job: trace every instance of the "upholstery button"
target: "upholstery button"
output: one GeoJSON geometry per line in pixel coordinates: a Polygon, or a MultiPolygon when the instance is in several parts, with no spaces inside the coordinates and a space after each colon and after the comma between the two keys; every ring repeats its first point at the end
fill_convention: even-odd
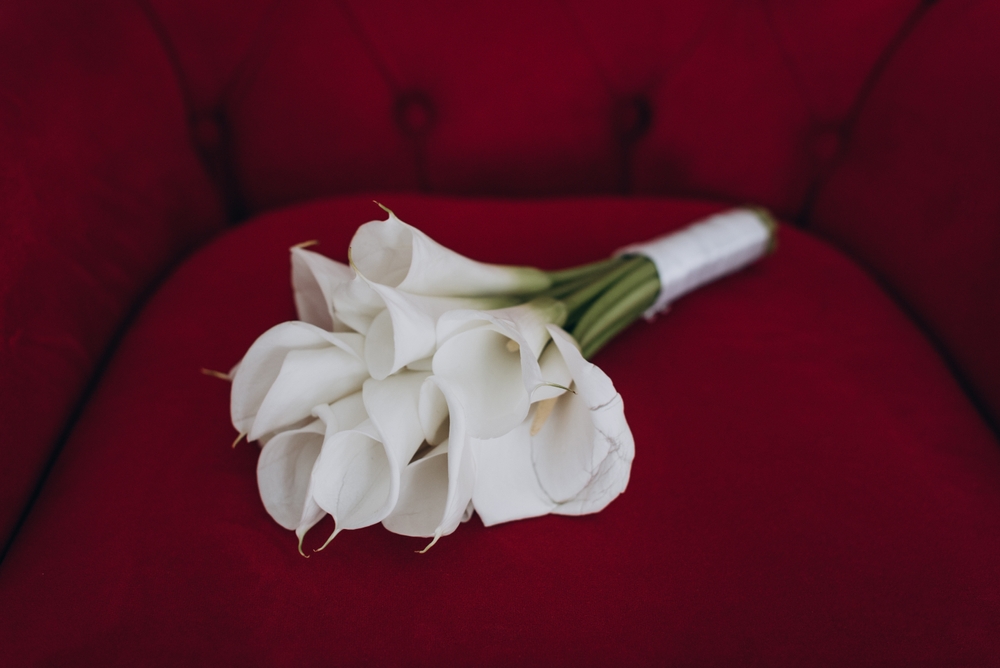
{"type": "Polygon", "coordinates": [[[634,142],[647,133],[651,126],[652,118],[652,108],[648,99],[642,96],[620,98],[615,104],[613,114],[613,122],[616,135],[622,141],[628,143],[634,142]]]}
{"type": "Polygon", "coordinates": [[[395,121],[406,135],[416,137],[426,134],[432,127],[435,121],[435,113],[432,105],[426,95],[418,91],[412,91],[402,95],[397,99],[394,110],[395,121]]]}

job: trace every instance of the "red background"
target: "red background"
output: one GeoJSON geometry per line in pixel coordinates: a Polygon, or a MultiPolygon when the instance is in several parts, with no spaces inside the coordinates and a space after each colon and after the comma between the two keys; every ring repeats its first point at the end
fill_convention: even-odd
{"type": "Polygon", "coordinates": [[[487,7],[465,3],[100,1],[86,3],[8,2],[0,11],[0,410],[5,433],[0,481],[0,530],[9,544],[0,569],[0,639],[19,663],[545,663],[996,664],[1000,646],[1000,473],[995,425],[1000,414],[1000,184],[1000,8],[986,1],[897,2],[516,2],[487,7]],[[271,521],[256,498],[254,446],[228,449],[227,385],[198,374],[200,367],[229,368],[263,329],[293,316],[286,247],[314,237],[339,260],[356,225],[379,216],[373,196],[441,242],[478,259],[556,267],[593,259],[732,204],[766,204],[785,221],[777,255],[681,301],[657,323],[637,325],[597,357],[622,394],[638,448],[630,489],[599,516],[547,517],[484,530],[476,518],[421,557],[412,542],[376,528],[346,533],[306,562],[294,551],[294,538],[271,521]]]}

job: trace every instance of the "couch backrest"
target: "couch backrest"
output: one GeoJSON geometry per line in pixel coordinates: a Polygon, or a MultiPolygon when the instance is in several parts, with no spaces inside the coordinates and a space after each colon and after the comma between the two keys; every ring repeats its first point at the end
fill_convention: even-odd
{"type": "Polygon", "coordinates": [[[916,0],[715,0],[596,2],[519,0],[501,3],[322,0],[100,0],[83,5],[65,0],[21,0],[0,8],[0,231],[2,235],[0,397],[12,465],[0,469],[0,535],[12,525],[69,415],[126,315],[173,263],[225,224],[283,204],[326,195],[382,190],[521,197],[603,194],[645,194],[760,203],[833,239],[878,274],[938,339],[994,416],[1000,412],[1000,358],[992,344],[1000,333],[1000,309],[992,292],[1000,277],[997,99],[997,9],[995,3],[951,0],[929,8],[916,0]]]}
{"type": "Polygon", "coordinates": [[[863,104],[849,143],[828,179],[823,180],[809,224],[873,272],[930,335],[995,428],[1000,428],[1000,3],[977,0],[958,0],[938,3],[925,13],[900,45],[863,104]]]}
{"type": "Polygon", "coordinates": [[[233,3],[153,0],[192,90],[208,152],[223,152],[245,211],[254,212],[316,195],[389,188],[472,195],[531,196],[608,193],[710,197],[734,202],[759,201],[787,217],[799,216],[815,182],[836,157],[859,94],[883,53],[917,9],[915,0],[853,0],[849,2],[637,1],[619,3],[521,0],[501,3],[350,1],[309,0],[261,3],[246,11],[222,7],[233,3]]]}
{"type": "Polygon", "coordinates": [[[145,12],[128,0],[41,2],[33,1],[0,3],[0,425],[4,431],[0,444],[0,545],[11,531],[44,469],[55,444],[128,313],[174,262],[225,225],[225,217],[216,190],[189,141],[186,111],[181,87],[145,12]]]}

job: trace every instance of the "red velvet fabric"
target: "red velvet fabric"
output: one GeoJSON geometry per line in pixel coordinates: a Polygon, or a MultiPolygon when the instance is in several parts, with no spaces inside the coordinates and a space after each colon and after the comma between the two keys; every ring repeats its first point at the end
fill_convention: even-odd
{"type": "Polygon", "coordinates": [[[822,192],[814,216],[816,229],[827,235],[879,275],[932,333],[983,403],[995,424],[1000,425],[1000,194],[1000,40],[1000,7],[995,2],[938,2],[899,50],[863,110],[850,149],[822,192]]]}
{"type": "MultiPolygon", "coordinates": [[[[68,425],[70,438],[0,568],[0,646],[11,665],[343,664],[738,665],[1000,665],[1000,448],[969,397],[1000,423],[1000,225],[998,6],[984,0],[702,1],[422,3],[293,0],[14,1],[0,7],[0,451],[0,537],[8,538],[68,425]],[[342,534],[324,552],[302,559],[292,536],[268,518],[255,491],[256,446],[230,447],[226,383],[199,374],[201,366],[227,370],[266,327],[293,316],[287,246],[311,238],[340,260],[355,226],[380,214],[367,197],[316,198],[369,192],[446,244],[479,259],[557,267],[590,260],[730,204],[761,203],[830,240],[850,257],[795,228],[782,228],[780,252],[738,275],[684,299],[655,324],[638,323],[596,359],[617,383],[636,437],[637,457],[629,490],[599,516],[547,517],[486,529],[475,518],[422,556],[412,552],[425,544],[375,528],[342,534]],[[194,248],[248,214],[263,214],[180,263],[194,248]],[[87,390],[104,356],[111,361],[91,397],[87,390]]],[[[319,546],[327,521],[306,542],[319,546]]]]}
{"type": "Polygon", "coordinates": [[[255,212],[320,195],[378,189],[420,189],[449,194],[539,196],[579,193],[710,194],[730,202],[760,202],[790,216],[799,212],[813,181],[840,149],[841,131],[869,74],[893,37],[920,4],[915,0],[858,0],[831,2],[568,2],[513,1],[491,6],[445,1],[411,3],[308,0],[275,3],[210,1],[150,0],[152,8],[174,48],[209,146],[225,138],[225,151],[246,207],[255,212]]]}
{"type": "Polygon", "coordinates": [[[94,2],[3,3],[0,9],[0,424],[4,425],[0,448],[0,541],[5,544],[52,452],[55,442],[111,339],[134,304],[179,256],[223,227],[223,218],[217,195],[189,142],[185,110],[173,71],[145,16],[132,2],[94,2]]]}
{"type": "Polygon", "coordinates": [[[706,195],[718,201],[761,203],[795,218],[841,149],[859,97],[895,37],[921,9],[917,0],[720,2],[512,2],[496,7],[455,2],[414,3],[241,0],[101,0],[82,9],[64,0],[18,1],[0,10],[3,169],[0,293],[0,361],[11,371],[0,377],[0,401],[10,437],[4,452],[11,464],[0,476],[0,536],[6,536],[22,510],[102,353],[108,352],[128,310],[177,259],[222,225],[224,207],[230,218],[324,195],[382,189],[505,196],[622,193],[706,195]]]}
{"type": "MultiPolygon", "coordinates": [[[[322,202],[271,213],[221,237],[182,266],[153,297],[127,334],[0,571],[0,643],[14,665],[336,664],[341,665],[991,665],[1000,657],[1000,449],[929,344],[874,283],[838,252],[793,228],[781,229],[779,251],[751,268],[681,300],[654,324],[639,323],[594,360],[615,380],[636,438],[637,454],[629,489],[601,514],[582,518],[546,517],[484,529],[475,517],[424,555],[414,554],[426,541],[398,537],[378,527],[345,533],[307,560],[296,553],[294,536],[268,518],[255,491],[256,446],[229,448],[228,384],[199,374],[201,366],[227,369],[266,327],[293,316],[287,247],[317,237],[320,250],[342,260],[354,226],[380,214],[367,196],[322,202]]],[[[717,209],[717,205],[681,201],[592,199],[524,203],[424,198],[385,194],[376,197],[446,245],[484,260],[561,266],[598,258],[629,241],[653,236],[717,209]]],[[[315,549],[330,526],[325,521],[306,542],[315,549]]]]}

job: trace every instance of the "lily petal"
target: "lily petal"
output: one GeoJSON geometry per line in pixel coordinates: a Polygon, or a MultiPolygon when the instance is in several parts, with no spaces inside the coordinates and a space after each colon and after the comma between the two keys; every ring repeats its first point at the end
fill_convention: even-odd
{"type": "Polygon", "coordinates": [[[573,379],[573,391],[560,394],[547,417],[539,425],[536,417],[543,404],[534,403],[532,414],[512,431],[496,439],[472,441],[471,447],[476,459],[476,478],[473,503],[486,526],[551,513],[577,515],[599,512],[627,487],[634,451],[634,441],[624,416],[623,403],[610,380],[599,368],[583,359],[574,340],[559,327],[549,326],[553,341],[573,379]]]}
{"type": "Polygon", "coordinates": [[[599,368],[583,358],[571,336],[558,327],[550,326],[552,336],[572,374],[575,393],[569,393],[559,398],[550,418],[542,429],[532,438],[533,460],[541,486],[559,505],[552,511],[557,514],[578,515],[599,512],[626,489],[635,452],[633,436],[625,418],[622,398],[616,391],[610,378],[599,368]]]}
{"type": "Polygon", "coordinates": [[[442,314],[458,309],[486,309],[505,305],[510,300],[499,298],[437,297],[412,294],[372,282],[359,273],[356,280],[365,282],[386,308],[374,316],[367,327],[365,353],[372,378],[383,379],[412,363],[433,356],[437,342],[436,325],[442,314]]]}
{"type": "Polygon", "coordinates": [[[546,347],[539,359],[540,371],[544,384],[537,387],[531,394],[532,403],[557,397],[565,392],[572,382],[572,376],[562,354],[555,344],[546,347]]]}
{"type": "Polygon", "coordinates": [[[324,439],[325,429],[322,422],[317,420],[301,429],[283,432],[270,439],[261,451],[258,461],[257,472],[259,490],[265,508],[275,521],[285,528],[306,531],[323,517],[322,511],[317,515],[315,505],[312,501],[310,483],[313,466],[320,453],[324,439]]]}
{"type": "Polygon", "coordinates": [[[384,516],[383,509],[387,504],[390,491],[389,461],[376,430],[369,419],[353,429],[328,434],[312,472],[313,496],[320,507],[334,517],[336,524],[334,535],[342,530],[361,528],[378,522],[384,516]]]}
{"type": "MultiPolygon", "coordinates": [[[[365,382],[363,393],[365,408],[380,436],[395,475],[410,461],[425,439],[419,415],[419,403],[424,382],[431,375],[427,372],[403,371],[383,380],[371,379],[365,382]]],[[[398,486],[398,479],[392,483],[398,486]]]]}
{"type": "Polygon", "coordinates": [[[360,357],[359,351],[363,351],[363,340],[359,335],[333,334],[308,323],[294,321],[279,324],[262,334],[252,345],[242,360],[232,371],[233,383],[231,394],[231,416],[234,427],[241,433],[249,433],[262,403],[280,373],[286,355],[292,350],[322,349],[332,345],[342,347],[356,357],[360,357]]]}
{"type": "Polygon", "coordinates": [[[353,279],[337,286],[333,292],[333,308],[335,316],[356,331],[366,335],[374,317],[385,309],[384,301],[367,280],[355,276],[353,279]]]}
{"type": "Polygon", "coordinates": [[[352,261],[362,273],[375,282],[416,294],[444,296],[469,296],[526,294],[541,291],[550,286],[550,280],[545,273],[533,268],[495,265],[476,262],[441,245],[422,232],[398,219],[392,212],[386,209],[389,215],[386,221],[372,221],[363,225],[357,230],[351,243],[352,261]]]}
{"type": "Polygon", "coordinates": [[[476,478],[472,500],[474,506],[485,526],[549,514],[557,505],[541,486],[533,466],[530,431],[532,420],[531,416],[513,430],[497,438],[485,440],[472,439],[471,449],[476,461],[476,478]]]}
{"type": "Polygon", "coordinates": [[[320,507],[333,516],[337,524],[337,531],[368,526],[384,519],[395,507],[399,493],[401,472],[423,442],[423,435],[418,416],[418,403],[421,386],[429,374],[425,372],[402,372],[384,380],[367,379],[362,394],[365,411],[370,419],[353,428],[331,433],[313,470],[314,496],[320,507]]]}
{"type": "Polygon", "coordinates": [[[356,392],[329,404],[321,404],[312,408],[312,414],[324,422],[327,433],[351,429],[368,419],[364,404],[362,392],[356,392]]]}
{"type": "Polygon", "coordinates": [[[425,439],[429,445],[436,446],[447,440],[449,427],[448,419],[449,415],[448,405],[444,396],[434,383],[426,383],[422,386],[418,409],[420,422],[425,439]]]}
{"type": "Polygon", "coordinates": [[[475,461],[467,450],[468,442],[465,416],[460,394],[448,380],[430,376],[424,386],[433,386],[442,394],[449,408],[449,438],[424,457],[406,467],[403,472],[399,499],[393,512],[383,520],[383,525],[391,531],[405,535],[431,537],[435,540],[454,531],[462,521],[472,497],[475,478],[475,461]]]}
{"type": "Polygon", "coordinates": [[[372,283],[372,288],[382,299],[386,308],[373,319],[367,333],[366,348],[366,362],[373,378],[383,379],[398,371],[411,362],[433,355],[436,343],[435,314],[417,304],[413,298],[399,291],[372,283]]]}
{"type": "Polygon", "coordinates": [[[342,328],[333,315],[333,295],[340,285],[352,279],[354,273],[349,266],[303,248],[293,247],[291,251],[292,281],[295,302],[299,319],[329,331],[336,331],[342,328]]]}
{"type": "Polygon", "coordinates": [[[434,375],[448,380],[462,396],[462,402],[468,418],[470,435],[477,438],[494,438],[506,433],[523,421],[529,410],[531,395],[544,381],[537,359],[550,335],[546,327],[547,322],[558,321],[565,317],[565,309],[557,302],[536,300],[519,306],[492,311],[453,311],[442,316],[438,324],[439,346],[433,360],[434,375]]]}
{"type": "Polygon", "coordinates": [[[278,374],[263,400],[251,427],[248,437],[252,441],[263,435],[290,425],[310,415],[314,407],[321,404],[328,404],[360,389],[368,374],[366,364],[342,347],[328,346],[320,349],[298,349],[287,352],[278,374]]]}
{"type": "Polygon", "coordinates": [[[421,459],[407,466],[402,473],[400,492],[396,508],[382,523],[388,530],[401,535],[420,537],[432,537],[441,523],[447,499],[449,481],[448,460],[448,443],[447,439],[421,459]]]}

